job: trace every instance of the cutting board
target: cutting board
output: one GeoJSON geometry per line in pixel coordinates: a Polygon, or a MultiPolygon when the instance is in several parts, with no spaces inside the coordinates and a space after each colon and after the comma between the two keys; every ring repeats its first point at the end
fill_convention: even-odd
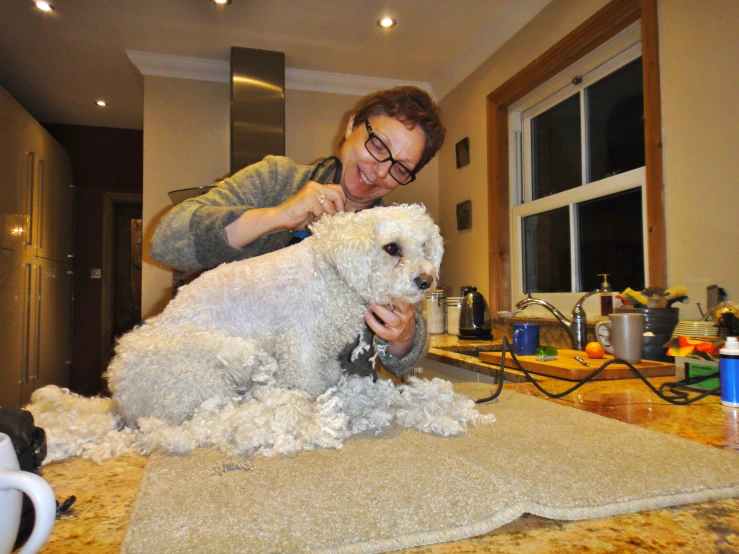
{"type": "MultiPolygon", "coordinates": [[[[534,373],[567,380],[581,380],[613,358],[613,356],[607,355],[600,359],[589,359],[585,352],[565,349],[558,349],[558,355],[556,360],[548,361],[537,361],[535,356],[518,356],[518,359],[526,370],[534,373]],[[574,359],[575,355],[580,357],[591,366],[585,367],[574,359]]],[[[646,377],[669,376],[675,375],[675,364],[644,360],[634,366],[646,377]]],[[[613,364],[596,376],[594,380],[625,379],[638,378],[626,365],[618,364],[613,364]]],[[[479,352],[480,361],[500,365],[502,352],[479,352]]],[[[517,369],[510,355],[506,354],[506,368],[517,369]]]]}

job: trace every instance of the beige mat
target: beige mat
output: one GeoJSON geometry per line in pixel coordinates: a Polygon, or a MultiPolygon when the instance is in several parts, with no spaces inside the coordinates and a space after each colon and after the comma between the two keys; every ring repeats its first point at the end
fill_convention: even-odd
{"type": "MultiPolygon", "coordinates": [[[[294,457],[233,459],[213,450],[198,450],[190,457],[152,456],[131,518],[123,548],[124,553],[195,552],[378,552],[466,538],[488,532],[526,513],[557,519],[585,519],[739,495],[739,455],[623,423],[506,390],[496,402],[480,408],[495,413],[498,422],[492,427],[470,429],[464,438],[442,438],[397,428],[378,437],[349,440],[341,451],[302,452],[294,457]]],[[[489,394],[490,387],[472,382],[454,386],[461,392],[477,398],[489,394]]]]}

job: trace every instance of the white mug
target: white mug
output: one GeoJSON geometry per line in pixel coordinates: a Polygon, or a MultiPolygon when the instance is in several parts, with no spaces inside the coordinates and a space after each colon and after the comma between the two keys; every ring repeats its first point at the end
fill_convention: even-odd
{"type": "Polygon", "coordinates": [[[48,538],[54,524],[56,515],[56,502],[54,494],[49,484],[39,476],[28,472],[20,471],[18,460],[11,440],[7,435],[0,433],[0,515],[0,554],[8,554],[12,551],[16,538],[20,521],[22,502],[24,493],[31,499],[35,510],[35,523],[33,531],[21,550],[18,554],[32,554],[38,551],[48,538]]]}

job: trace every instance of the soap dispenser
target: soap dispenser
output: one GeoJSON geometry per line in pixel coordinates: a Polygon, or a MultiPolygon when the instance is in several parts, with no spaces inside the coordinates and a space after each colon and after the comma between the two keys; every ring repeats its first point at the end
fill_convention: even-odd
{"type": "Polygon", "coordinates": [[[607,280],[608,274],[600,274],[597,276],[603,276],[603,281],[600,287],[601,316],[608,316],[614,312],[613,305],[613,298],[611,285],[607,280]]]}

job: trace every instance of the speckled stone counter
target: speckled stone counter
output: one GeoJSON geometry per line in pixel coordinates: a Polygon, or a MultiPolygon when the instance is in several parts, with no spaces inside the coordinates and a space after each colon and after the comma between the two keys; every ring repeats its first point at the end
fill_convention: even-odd
{"type": "MultiPolygon", "coordinates": [[[[486,535],[461,541],[417,548],[404,551],[419,554],[446,554],[470,552],[510,553],[531,552],[617,552],[621,553],[712,552],[722,553],[739,552],[739,498],[576,522],[549,520],[534,516],[525,516],[486,535]]],[[[118,552],[125,533],[125,528],[146,463],[144,457],[127,457],[100,465],[82,460],[73,460],[44,467],[42,473],[53,487],[59,500],[73,494],[78,498],[72,510],[56,523],[49,541],[41,552],[51,554],[92,552],[100,554],[118,552]]],[[[589,383],[565,399],[550,401],[739,453],[739,409],[723,407],[717,397],[709,397],[691,406],[674,406],[660,400],[638,379],[602,381],[589,383]]],[[[433,338],[432,357],[455,365],[466,364],[468,369],[481,370],[480,361],[461,352],[453,353],[438,346],[471,352],[473,347],[492,349],[498,341],[462,341],[446,335],[433,338]]],[[[544,397],[531,383],[517,382],[505,386],[512,390],[540,397],[544,397]]],[[[569,387],[571,383],[543,377],[540,382],[553,393],[569,387]]],[[[656,378],[651,380],[655,386],[672,378],[656,378]]]]}

